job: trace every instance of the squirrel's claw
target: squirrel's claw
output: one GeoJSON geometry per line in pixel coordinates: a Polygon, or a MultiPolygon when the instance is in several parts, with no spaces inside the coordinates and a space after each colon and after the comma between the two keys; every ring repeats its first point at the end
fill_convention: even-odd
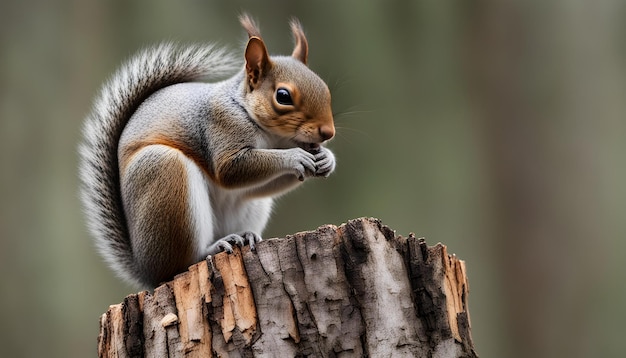
{"type": "Polygon", "coordinates": [[[262,241],[263,239],[257,234],[249,231],[247,232],[242,233],[242,236],[249,245],[252,251],[256,251],[256,244],[262,241]]]}
{"type": "Polygon", "coordinates": [[[218,240],[215,244],[218,249],[217,253],[218,252],[225,252],[229,253],[229,254],[233,252],[233,247],[231,243],[226,240],[222,239],[220,240],[218,240]]]}

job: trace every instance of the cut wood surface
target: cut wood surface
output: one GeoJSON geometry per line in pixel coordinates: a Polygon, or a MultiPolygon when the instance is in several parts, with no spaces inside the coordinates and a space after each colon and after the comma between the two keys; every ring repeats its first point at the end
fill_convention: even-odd
{"type": "Polygon", "coordinates": [[[122,303],[112,306],[101,316],[97,350],[100,357],[337,357],[476,357],[471,336],[468,303],[468,285],[465,263],[449,253],[443,244],[428,247],[423,239],[398,236],[378,220],[361,218],[350,221],[338,227],[332,225],[282,238],[262,241],[253,252],[248,247],[238,248],[231,254],[221,253],[190,267],[188,271],[150,292],[143,292],[127,296],[122,303]]]}

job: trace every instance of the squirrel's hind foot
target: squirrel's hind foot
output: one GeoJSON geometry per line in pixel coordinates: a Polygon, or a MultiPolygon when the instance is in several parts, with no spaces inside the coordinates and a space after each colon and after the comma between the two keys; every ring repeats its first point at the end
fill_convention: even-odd
{"type": "Polygon", "coordinates": [[[215,242],[209,247],[208,254],[213,255],[223,251],[228,253],[232,253],[234,245],[242,247],[248,244],[253,252],[256,250],[256,244],[262,241],[262,237],[255,233],[250,231],[247,231],[240,234],[231,234],[224,237],[215,242]]]}

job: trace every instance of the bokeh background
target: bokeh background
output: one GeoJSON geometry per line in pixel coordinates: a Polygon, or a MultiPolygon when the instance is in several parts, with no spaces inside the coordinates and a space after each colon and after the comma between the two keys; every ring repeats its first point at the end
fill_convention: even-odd
{"type": "Polygon", "coordinates": [[[130,55],[143,46],[165,40],[188,42],[217,41],[240,53],[246,38],[235,17],[245,9],[259,21],[271,54],[291,53],[292,44],[287,21],[292,15],[300,18],[309,36],[311,67],[326,79],[332,90],[338,135],[330,144],[339,159],[336,173],[326,180],[312,180],[302,188],[280,199],[265,237],[274,237],[363,216],[375,216],[404,236],[413,231],[431,244],[442,242],[467,263],[471,287],[470,304],[472,331],[477,351],[483,357],[618,357],[624,351],[626,282],[626,3],[619,1],[356,1],[231,1],[187,0],[175,1],[7,0],[0,2],[0,336],[2,357],[95,357],[99,314],[136,290],[115,278],[96,254],[83,223],[77,192],[77,149],[82,122],[101,83],[130,55]]]}

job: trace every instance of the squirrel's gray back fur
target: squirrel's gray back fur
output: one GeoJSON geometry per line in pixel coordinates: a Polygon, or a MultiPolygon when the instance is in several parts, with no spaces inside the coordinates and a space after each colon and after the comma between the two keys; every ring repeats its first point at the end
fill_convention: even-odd
{"type": "Polygon", "coordinates": [[[240,67],[236,58],[223,49],[210,45],[200,45],[181,47],[168,42],[142,51],[124,64],[103,87],[95,101],[91,113],[87,116],[83,130],[83,140],[79,147],[80,163],[81,197],[86,214],[88,227],[95,239],[96,246],[109,265],[116,270],[118,275],[131,282],[137,283],[131,274],[136,271],[133,262],[133,255],[121,198],[118,159],[118,145],[121,134],[130,117],[143,101],[159,89],[178,83],[196,81],[203,79],[223,77],[240,67]]]}

